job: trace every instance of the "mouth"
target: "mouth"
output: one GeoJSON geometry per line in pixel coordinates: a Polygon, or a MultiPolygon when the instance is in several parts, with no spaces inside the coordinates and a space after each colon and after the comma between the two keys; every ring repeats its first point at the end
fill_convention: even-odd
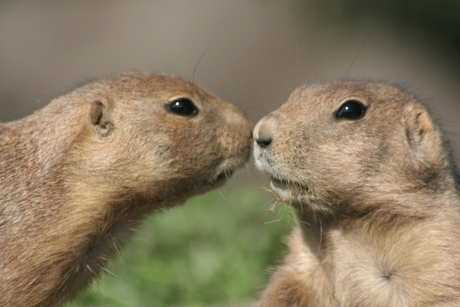
{"type": "Polygon", "coordinates": [[[277,177],[271,176],[271,188],[280,198],[284,202],[288,202],[293,205],[297,206],[301,208],[307,208],[303,205],[307,205],[311,210],[325,213],[332,212],[330,207],[324,206],[322,201],[314,189],[314,186],[309,182],[301,182],[284,179],[277,177]]]}
{"type": "Polygon", "coordinates": [[[229,179],[233,176],[234,172],[233,168],[232,170],[225,170],[217,174],[217,176],[210,181],[209,184],[214,188],[218,187],[222,185],[229,179]]]}
{"type": "Polygon", "coordinates": [[[310,194],[311,192],[308,186],[302,183],[271,176],[271,187],[280,197],[291,200],[296,199],[310,194]]]}
{"type": "Polygon", "coordinates": [[[280,189],[284,190],[289,189],[293,186],[293,184],[287,180],[281,179],[275,177],[271,177],[271,183],[274,188],[280,189]]]}
{"type": "Polygon", "coordinates": [[[232,177],[236,170],[244,166],[247,162],[250,157],[249,152],[242,157],[230,159],[225,160],[217,166],[214,173],[206,180],[201,183],[195,190],[193,194],[195,195],[202,194],[211,190],[216,189],[222,186],[232,177]]]}
{"type": "Polygon", "coordinates": [[[232,177],[235,170],[231,169],[232,170],[225,170],[221,172],[220,172],[209,180],[205,182],[201,185],[196,188],[193,194],[194,196],[197,195],[202,194],[207,192],[218,188],[222,186],[232,177]]]}

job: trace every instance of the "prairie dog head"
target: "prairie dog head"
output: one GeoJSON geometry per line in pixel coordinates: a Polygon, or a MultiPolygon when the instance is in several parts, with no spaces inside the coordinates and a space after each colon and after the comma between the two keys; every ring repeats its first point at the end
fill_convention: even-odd
{"type": "Polygon", "coordinates": [[[124,74],[90,83],[56,99],[37,112],[21,120],[1,125],[0,152],[2,158],[0,162],[0,195],[7,195],[0,200],[0,239],[3,247],[0,268],[0,305],[29,306],[56,306],[73,297],[95,277],[147,214],[184,202],[187,198],[220,186],[235,170],[246,162],[250,152],[252,123],[241,111],[190,82],[172,77],[135,73],[124,74]]]}
{"type": "Polygon", "coordinates": [[[272,189],[287,201],[297,204],[306,204],[313,210],[325,213],[342,213],[353,208],[347,207],[351,200],[364,200],[370,196],[375,199],[382,195],[417,189],[442,189],[437,179],[448,167],[443,147],[442,137],[424,107],[417,102],[413,97],[393,86],[379,83],[353,82],[338,83],[304,86],[294,91],[284,105],[259,121],[253,131],[255,163],[258,169],[270,175],[272,189]]]}
{"type": "Polygon", "coordinates": [[[192,83],[175,77],[144,74],[124,74],[90,84],[58,99],[58,103],[74,104],[76,100],[84,106],[80,112],[79,131],[71,149],[67,164],[77,181],[71,185],[80,185],[82,191],[89,186],[97,187],[96,191],[108,192],[118,197],[134,196],[173,203],[220,186],[235,170],[247,161],[250,148],[250,137],[253,124],[242,112],[232,105],[223,101],[192,83]]]}

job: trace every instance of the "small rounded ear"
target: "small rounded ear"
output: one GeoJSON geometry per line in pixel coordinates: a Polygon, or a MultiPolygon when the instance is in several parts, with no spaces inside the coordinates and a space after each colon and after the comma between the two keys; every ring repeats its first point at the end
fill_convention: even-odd
{"type": "Polygon", "coordinates": [[[428,113],[422,106],[418,105],[411,104],[406,107],[403,113],[402,121],[404,125],[408,142],[412,145],[417,145],[422,143],[429,138],[434,131],[434,125],[428,113]]]}
{"type": "Polygon", "coordinates": [[[418,104],[410,104],[405,109],[401,120],[404,127],[408,144],[418,152],[421,153],[427,154],[432,157],[436,157],[443,153],[443,145],[442,137],[440,134],[427,110],[422,106],[418,104]]]}
{"type": "Polygon", "coordinates": [[[89,119],[90,123],[96,130],[99,136],[104,137],[108,136],[113,130],[113,123],[111,113],[108,106],[108,103],[102,100],[95,100],[90,104],[89,111],[89,119]]]}

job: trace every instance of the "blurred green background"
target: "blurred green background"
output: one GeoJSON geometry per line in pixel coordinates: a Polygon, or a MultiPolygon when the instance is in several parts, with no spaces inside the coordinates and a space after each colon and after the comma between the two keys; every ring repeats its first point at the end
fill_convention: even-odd
{"type": "Polygon", "coordinates": [[[105,274],[94,282],[91,288],[79,296],[76,301],[66,304],[67,307],[75,306],[250,306],[269,277],[269,269],[281,258],[284,247],[282,239],[294,223],[293,215],[287,204],[277,204],[275,211],[267,210],[276,202],[270,193],[259,193],[255,189],[241,188],[232,191],[227,188],[222,189],[192,199],[182,206],[151,217],[142,226],[116,260],[109,265],[105,274]]]}

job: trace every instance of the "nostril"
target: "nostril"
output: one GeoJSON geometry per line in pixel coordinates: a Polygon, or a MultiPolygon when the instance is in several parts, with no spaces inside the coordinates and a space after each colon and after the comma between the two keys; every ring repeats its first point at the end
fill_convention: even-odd
{"type": "Polygon", "coordinates": [[[276,129],[276,125],[275,117],[270,114],[260,120],[256,125],[253,130],[253,139],[256,144],[257,148],[267,149],[274,142],[276,129]]]}
{"type": "Polygon", "coordinates": [[[270,138],[258,138],[255,140],[259,147],[263,148],[267,148],[272,142],[272,139],[270,138]]]}

